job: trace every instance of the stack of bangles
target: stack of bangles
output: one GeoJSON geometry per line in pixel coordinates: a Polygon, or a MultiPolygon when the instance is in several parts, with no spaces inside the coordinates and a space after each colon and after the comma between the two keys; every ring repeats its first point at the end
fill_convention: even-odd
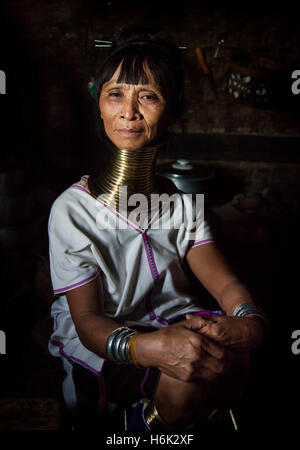
{"type": "Polygon", "coordinates": [[[109,359],[119,364],[133,364],[137,367],[140,368],[135,357],[134,348],[134,341],[141,333],[127,327],[119,327],[110,334],[107,339],[106,344],[106,352],[108,359],[109,359]]]}
{"type": "Polygon", "coordinates": [[[269,322],[261,308],[260,308],[254,304],[249,303],[249,304],[244,303],[236,307],[233,312],[232,315],[236,317],[257,317],[261,319],[265,324],[265,325],[269,326],[269,322]]]}

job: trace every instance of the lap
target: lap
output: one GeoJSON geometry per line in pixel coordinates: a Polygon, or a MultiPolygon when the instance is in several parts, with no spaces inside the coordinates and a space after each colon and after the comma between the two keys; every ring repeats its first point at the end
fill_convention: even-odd
{"type": "MultiPolygon", "coordinates": [[[[184,402],[184,396],[192,398],[203,398],[206,394],[206,388],[209,388],[210,396],[210,400],[215,403],[218,399],[222,404],[232,393],[235,397],[246,380],[248,370],[247,355],[240,354],[236,354],[230,372],[221,376],[216,380],[210,383],[200,380],[194,383],[187,383],[161,375],[160,371],[155,368],[146,368],[140,369],[134,366],[117,364],[105,359],[100,376],[100,379],[86,368],[78,364],[74,364],[73,377],[79,405],[87,402],[96,409],[98,408],[101,395],[104,396],[106,401],[122,405],[126,405],[140,401],[143,398],[153,399],[162,392],[170,391],[169,395],[179,398],[181,394],[184,402]]],[[[154,331],[156,328],[152,328],[147,327],[147,331],[154,331]]],[[[139,327],[132,327],[139,330],[143,329],[142,325],[139,327]]]]}

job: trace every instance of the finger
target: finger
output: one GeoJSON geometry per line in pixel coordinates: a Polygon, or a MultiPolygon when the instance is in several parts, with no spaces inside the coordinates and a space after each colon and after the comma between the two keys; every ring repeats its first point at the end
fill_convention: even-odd
{"type": "Polygon", "coordinates": [[[216,317],[212,320],[208,320],[206,326],[201,328],[198,332],[202,335],[206,336],[223,345],[229,345],[233,339],[236,334],[235,327],[230,327],[226,321],[223,317],[216,317]]]}
{"type": "Polygon", "coordinates": [[[229,365],[229,362],[225,360],[213,357],[204,351],[203,352],[201,356],[201,359],[197,365],[195,373],[196,371],[197,376],[201,376],[202,375],[204,371],[210,376],[210,379],[213,379],[220,375],[224,374],[228,369],[229,365]]]}
{"type": "Polygon", "coordinates": [[[206,322],[206,326],[201,328],[201,334],[211,338],[219,342],[223,342],[224,344],[224,339],[226,339],[226,334],[224,328],[219,323],[215,322],[206,322]]]}
{"type": "Polygon", "coordinates": [[[225,355],[229,352],[224,348],[224,346],[217,342],[211,339],[210,337],[202,336],[201,344],[201,348],[209,355],[210,355],[214,358],[221,359],[223,359],[227,356],[225,355]]]}
{"type": "Polygon", "coordinates": [[[186,314],[186,321],[185,326],[191,330],[196,331],[200,330],[203,326],[205,326],[207,322],[206,321],[203,317],[199,316],[195,316],[191,314],[186,314]]]}
{"type": "Polygon", "coordinates": [[[203,315],[198,314],[200,315],[190,313],[186,313],[185,315],[186,319],[201,318],[206,321],[218,321],[219,317],[219,316],[203,315]]]}
{"type": "Polygon", "coordinates": [[[194,332],[194,330],[191,330],[188,337],[189,341],[199,354],[201,353],[201,350],[204,350],[213,357],[220,359],[222,359],[228,350],[224,345],[211,338],[206,336],[199,332],[194,332]]]}

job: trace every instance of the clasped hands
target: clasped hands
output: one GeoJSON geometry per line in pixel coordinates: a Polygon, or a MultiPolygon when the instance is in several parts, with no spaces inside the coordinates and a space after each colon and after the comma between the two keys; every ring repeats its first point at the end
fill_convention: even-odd
{"type": "Polygon", "coordinates": [[[136,342],[136,356],[140,364],[146,367],[157,367],[162,373],[184,381],[194,381],[200,378],[212,381],[222,374],[226,374],[240,355],[242,360],[244,355],[260,345],[263,338],[264,326],[261,320],[255,317],[243,318],[228,316],[198,316],[187,314],[185,320],[156,331],[142,335],[136,342]]]}

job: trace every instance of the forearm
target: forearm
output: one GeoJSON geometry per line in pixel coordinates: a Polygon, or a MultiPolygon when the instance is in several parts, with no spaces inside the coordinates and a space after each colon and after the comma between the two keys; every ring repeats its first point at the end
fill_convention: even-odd
{"type": "MultiPolygon", "coordinates": [[[[107,339],[111,333],[122,325],[113,320],[101,315],[93,313],[87,313],[77,321],[76,328],[81,343],[89,350],[105,359],[108,357],[106,353],[106,345],[107,339]]],[[[150,333],[142,333],[136,340],[134,346],[138,364],[147,367],[155,367],[160,358],[158,357],[162,350],[161,340],[160,340],[157,332],[152,332],[150,333]]]]}
{"type": "Polygon", "coordinates": [[[242,284],[228,264],[224,256],[214,244],[209,244],[192,248],[188,251],[186,258],[191,269],[198,279],[208,291],[217,301],[221,308],[227,315],[231,315],[235,308],[237,306],[242,303],[254,303],[251,295],[248,289],[242,284]]]}
{"type": "Polygon", "coordinates": [[[89,350],[103,358],[106,358],[106,352],[105,350],[107,337],[117,328],[120,327],[120,324],[113,320],[107,317],[93,313],[87,313],[78,320],[75,326],[77,332],[80,340],[83,345],[89,350]]]}
{"type": "Polygon", "coordinates": [[[249,291],[243,283],[242,283],[237,279],[229,282],[225,285],[221,291],[219,296],[218,296],[217,300],[222,310],[228,315],[232,315],[235,308],[239,305],[245,303],[249,304],[250,303],[255,303],[249,291]]]}
{"type": "MultiPolygon", "coordinates": [[[[219,303],[222,309],[226,314],[226,316],[232,316],[235,309],[240,305],[244,305],[255,304],[254,300],[249,291],[239,280],[235,280],[228,283],[223,289],[220,294],[219,303]]],[[[242,318],[243,324],[240,321],[240,326],[243,326],[245,341],[250,348],[256,348],[260,346],[263,340],[268,327],[266,327],[267,323],[266,319],[264,318],[259,309],[258,308],[253,316],[245,317],[242,318]]],[[[228,335],[232,335],[232,331],[228,330],[228,335]]]]}

